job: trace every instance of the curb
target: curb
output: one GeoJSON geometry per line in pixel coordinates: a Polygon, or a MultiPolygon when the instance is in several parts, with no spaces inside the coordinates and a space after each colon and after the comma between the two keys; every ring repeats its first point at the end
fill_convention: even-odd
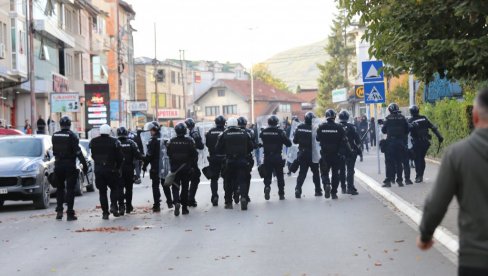
{"type": "MultiPolygon", "coordinates": [[[[415,222],[415,224],[419,225],[422,217],[422,211],[417,208],[400,197],[396,194],[389,190],[384,188],[376,181],[361,171],[356,168],[356,177],[364,183],[370,188],[386,200],[395,206],[399,210],[406,215],[415,222]]],[[[453,253],[457,255],[459,248],[459,238],[454,234],[444,227],[439,226],[434,233],[434,237],[439,243],[443,245],[453,253]]]]}
{"type": "Polygon", "coordinates": [[[434,164],[441,165],[441,161],[429,158],[425,158],[426,161],[434,164]]]}

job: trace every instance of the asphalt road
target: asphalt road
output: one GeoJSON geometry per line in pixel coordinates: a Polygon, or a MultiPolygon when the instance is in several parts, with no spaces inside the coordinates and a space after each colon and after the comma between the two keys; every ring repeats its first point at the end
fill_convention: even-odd
{"type": "Polygon", "coordinates": [[[136,213],[107,221],[101,219],[97,193],[88,193],[76,199],[75,204],[79,220],[75,222],[54,221],[54,198],[50,210],[37,211],[27,204],[9,202],[0,211],[0,275],[349,275],[456,275],[456,265],[442,253],[440,247],[425,253],[418,250],[415,246],[416,229],[393,209],[357,184],[360,196],[340,196],[338,201],[313,197],[313,186],[310,175],[305,182],[302,199],[294,199],[295,177],[285,177],[287,184],[287,197],[285,201],[278,201],[276,184],[273,184],[271,201],[265,201],[262,192],[264,184],[254,175],[250,196],[252,200],[247,211],[223,209],[222,194],[219,207],[212,207],[210,203],[210,188],[207,181],[201,184],[197,199],[199,206],[191,210],[188,216],[174,217],[172,211],[164,208],[160,214],[153,214],[150,210],[152,197],[148,179],[136,187],[134,192],[136,213]]]}

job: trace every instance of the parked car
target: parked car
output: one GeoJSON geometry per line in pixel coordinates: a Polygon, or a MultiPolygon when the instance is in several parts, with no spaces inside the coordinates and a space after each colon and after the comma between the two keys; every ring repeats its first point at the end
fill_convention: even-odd
{"type": "Polygon", "coordinates": [[[8,136],[21,135],[25,135],[24,133],[19,130],[15,129],[4,128],[0,128],[0,137],[8,136]]]}
{"type": "Polygon", "coordinates": [[[45,209],[49,207],[50,197],[55,190],[48,179],[53,179],[54,165],[54,159],[52,153],[52,148],[51,137],[46,135],[36,135],[32,136],[12,136],[0,138],[0,208],[6,200],[23,201],[33,201],[35,208],[40,209],[45,209]]]}

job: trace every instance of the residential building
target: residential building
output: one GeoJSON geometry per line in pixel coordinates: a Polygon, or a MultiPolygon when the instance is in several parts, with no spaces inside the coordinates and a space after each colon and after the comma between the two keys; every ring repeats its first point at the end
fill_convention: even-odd
{"type": "Polygon", "coordinates": [[[15,87],[28,80],[27,54],[26,33],[27,26],[26,22],[27,10],[25,5],[25,1],[0,0],[0,120],[3,126],[16,126],[16,91],[15,87]]]}
{"type": "Polygon", "coordinates": [[[135,78],[134,55],[133,34],[134,30],[131,25],[131,21],[135,19],[136,14],[131,5],[124,1],[120,0],[91,0],[91,3],[100,9],[106,12],[108,16],[105,18],[106,30],[106,34],[111,42],[103,44],[109,44],[108,51],[106,54],[108,77],[108,82],[110,89],[110,95],[111,103],[110,105],[112,126],[118,126],[123,125],[131,127],[132,118],[131,114],[127,109],[127,101],[132,101],[135,97],[135,78]],[[123,118],[118,118],[121,113],[123,118]]]}
{"type": "MultiPolygon", "coordinates": [[[[312,112],[316,109],[317,105],[318,89],[316,88],[312,88],[310,89],[299,89],[295,95],[300,99],[301,99],[301,111],[300,113],[294,115],[299,117],[299,119],[303,121],[304,116],[307,112],[311,111],[312,112]]],[[[321,115],[319,114],[315,114],[319,116],[321,115]]]]}
{"type": "MultiPolygon", "coordinates": [[[[244,80],[217,80],[208,90],[195,100],[196,119],[200,121],[212,121],[218,115],[223,115],[228,118],[229,117],[245,116],[251,122],[251,82],[244,80]]],[[[294,94],[284,91],[279,90],[259,80],[254,80],[254,110],[255,118],[272,114],[276,115],[282,119],[290,118],[301,113],[301,106],[302,100],[294,94]]]]}
{"type": "Polygon", "coordinates": [[[142,121],[149,120],[156,120],[157,117],[160,122],[165,122],[184,119],[186,118],[184,103],[183,83],[184,79],[181,73],[181,63],[169,60],[163,61],[156,61],[156,67],[154,64],[154,59],[144,57],[135,59],[136,85],[136,97],[137,101],[148,101],[148,111],[144,114],[145,118],[140,120],[139,125],[143,124],[142,121]],[[158,116],[156,116],[156,83],[157,85],[158,97],[159,101],[158,110],[158,116]]]}

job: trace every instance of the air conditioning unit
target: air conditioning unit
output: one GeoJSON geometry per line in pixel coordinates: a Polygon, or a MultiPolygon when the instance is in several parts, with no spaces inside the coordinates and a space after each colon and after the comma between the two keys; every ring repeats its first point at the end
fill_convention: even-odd
{"type": "Polygon", "coordinates": [[[0,43],[0,59],[5,59],[6,57],[6,48],[4,43],[0,43]]]}

